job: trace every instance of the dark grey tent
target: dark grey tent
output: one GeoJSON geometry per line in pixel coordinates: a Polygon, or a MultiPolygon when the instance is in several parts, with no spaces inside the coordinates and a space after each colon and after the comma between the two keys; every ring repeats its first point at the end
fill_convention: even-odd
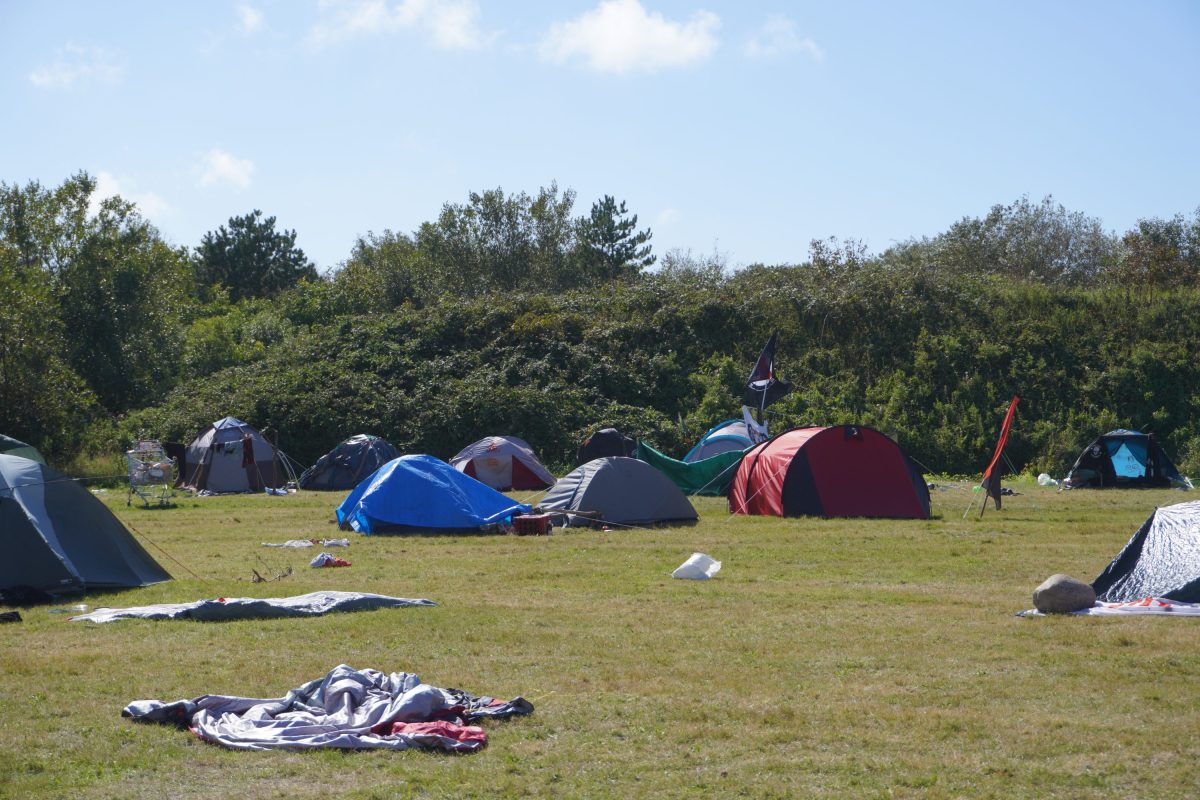
{"type": "Polygon", "coordinates": [[[148,554],[107,507],[78,482],[38,462],[17,456],[0,455],[0,539],[6,556],[0,563],[0,591],[23,590],[50,593],[67,592],[95,588],[119,588],[136,587],[169,580],[171,576],[148,554]]]}
{"type": "Polygon", "coordinates": [[[1164,488],[1172,485],[1191,488],[1190,482],[1182,476],[1153,435],[1118,428],[1100,436],[1085,448],[1064,480],[1064,485],[1069,488],[1164,488]]]}
{"type": "Polygon", "coordinates": [[[44,464],[45,460],[42,455],[36,448],[21,441],[0,433],[0,454],[5,454],[25,457],[44,464]]]}
{"type": "Polygon", "coordinates": [[[622,457],[607,457],[589,461],[559,480],[538,505],[542,511],[580,512],[580,517],[567,512],[567,524],[587,524],[594,518],[582,512],[594,512],[596,521],[627,525],[674,521],[691,521],[697,519],[697,513],[683,493],[666,475],[643,461],[622,457]]]}
{"type": "Polygon", "coordinates": [[[358,434],[346,439],[321,458],[300,476],[298,484],[300,489],[315,490],[350,490],[384,464],[402,455],[395,447],[380,437],[364,434],[358,434]]]}
{"type": "Polygon", "coordinates": [[[632,438],[625,435],[615,428],[604,428],[593,433],[581,444],[577,452],[576,465],[581,465],[595,459],[600,458],[617,456],[624,457],[632,457],[636,449],[636,441],[632,438]]]}
{"type": "Polygon", "coordinates": [[[1099,600],[1110,602],[1124,602],[1156,597],[1185,602],[1200,602],[1200,500],[1158,508],[1142,525],[1112,562],[1092,584],[1099,600]]]}

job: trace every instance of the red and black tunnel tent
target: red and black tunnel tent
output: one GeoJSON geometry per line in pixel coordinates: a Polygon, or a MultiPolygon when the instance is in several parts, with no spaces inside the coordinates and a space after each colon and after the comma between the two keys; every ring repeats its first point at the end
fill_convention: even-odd
{"type": "Polygon", "coordinates": [[[906,518],[927,519],[930,515],[930,497],[921,471],[891,438],[869,427],[858,425],[798,428],[774,437],[745,453],[729,492],[730,511],[736,514],[794,516],[906,518]]]}

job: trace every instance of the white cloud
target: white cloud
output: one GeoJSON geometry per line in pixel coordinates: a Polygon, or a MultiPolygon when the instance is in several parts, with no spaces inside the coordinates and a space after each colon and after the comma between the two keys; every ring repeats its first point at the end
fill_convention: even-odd
{"type": "Polygon", "coordinates": [[[237,11],[238,21],[240,31],[245,34],[252,34],[258,31],[263,27],[264,19],[263,13],[259,10],[247,4],[238,5],[237,11]]]}
{"type": "Polygon", "coordinates": [[[251,160],[238,158],[226,151],[215,147],[203,157],[198,167],[200,185],[206,187],[226,185],[241,190],[249,188],[255,167],[251,160]]]}
{"type": "Polygon", "coordinates": [[[136,205],[142,216],[147,219],[160,218],[170,213],[170,207],[161,197],[152,192],[139,192],[128,188],[123,181],[106,171],[101,170],[95,177],[96,187],[89,199],[88,215],[94,217],[99,213],[102,202],[110,197],[117,196],[136,205]]]}
{"type": "Polygon", "coordinates": [[[418,31],[428,34],[436,45],[445,49],[477,49],[489,41],[493,35],[484,32],[479,25],[480,8],[475,0],[401,0],[392,4],[385,0],[320,0],[320,19],[309,32],[308,43],[315,48],[327,47],[357,36],[392,34],[404,31],[418,31]]]}
{"type": "Polygon", "coordinates": [[[686,23],[668,20],[661,13],[649,13],[638,0],[603,0],[599,6],[570,21],[554,24],[540,46],[540,54],[548,61],[559,63],[581,58],[588,68],[600,72],[623,74],[637,71],[652,72],[664,69],[690,66],[708,59],[719,45],[715,32],[720,26],[719,16],[707,11],[696,11],[686,23]]]}
{"type": "Polygon", "coordinates": [[[668,227],[674,223],[682,220],[684,215],[679,209],[672,207],[665,207],[658,213],[656,221],[656,226],[661,227],[668,227]]]}
{"type": "Polygon", "coordinates": [[[84,47],[70,43],[58,50],[56,59],[50,63],[39,67],[27,75],[30,81],[36,87],[54,89],[70,89],[76,85],[94,82],[112,84],[120,80],[125,72],[125,65],[117,55],[99,47],[84,47]]]}
{"type": "Polygon", "coordinates": [[[750,39],[743,50],[748,57],[763,59],[777,58],[796,53],[804,53],[815,61],[823,61],[825,52],[809,37],[801,36],[794,21],[781,15],[772,15],[750,39]]]}

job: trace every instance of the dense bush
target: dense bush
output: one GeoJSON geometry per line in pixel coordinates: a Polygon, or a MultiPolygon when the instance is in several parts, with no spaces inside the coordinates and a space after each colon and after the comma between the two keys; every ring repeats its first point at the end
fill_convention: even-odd
{"type": "Polygon", "coordinates": [[[1198,472],[1200,358],[1193,310],[1200,296],[1195,290],[1177,290],[1131,301],[1121,290],[1052,288],[986,279],[913,276],[865,265],[848,274],[831,274],[809,267],[749,270],[711,287],[663,279],[556,295],[506,294],[369,316],[345,316],[310,326],[253,363],[230,368],[180,386],[162,405],[132,414],[121,425],[126,437],[151,429],[166,437],[186,437],[211,420],[230,413],[277,432],[282,447],[300,461],[311,461],[343,436],[365,431],[385,436],[404,449],[447,457],[472,440],[493,433],[526,437],[551,464],[568,464],[581,438],[600,425],[617,425],[679,455],[707,427],[738,412],[741,383],[765,338],[779,330],[778,369],[798,389],[770,409],[775,429],[797,424],[866,423],[889,433],[931,471],[977,473],[990,452],[1004,408],[1015,392],[1023,397],[1009,455],[1018,467],[1061,474],[1089,438],[1118,425],[1156,432],[1183,466],[1198,472]]]}

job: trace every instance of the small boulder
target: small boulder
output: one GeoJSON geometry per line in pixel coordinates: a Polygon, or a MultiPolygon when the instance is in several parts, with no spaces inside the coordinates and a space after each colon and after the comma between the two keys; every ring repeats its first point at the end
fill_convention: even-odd
{"type": "Polygon", "coordinates": [[[1042,583],[1033,593],[1033,601],[1036,609],[1042,613],[1068,613],[1093,606],[1096,601],[1095,591],[1090,585],[1064,574],[1055,574],[1042,583]]]}

